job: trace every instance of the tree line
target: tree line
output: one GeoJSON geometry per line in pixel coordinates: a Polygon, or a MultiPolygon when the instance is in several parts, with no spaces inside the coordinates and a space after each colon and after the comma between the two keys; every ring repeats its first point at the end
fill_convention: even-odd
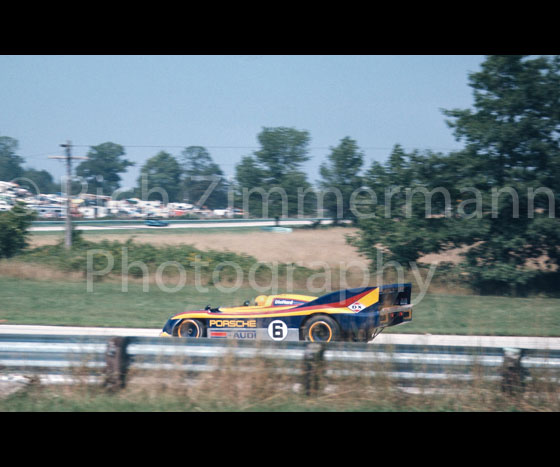
{"type": "MultiPolygon", "coordinates": [[[[301,166],[310,159],[309,152],[310,135],[308,131],[285,127],[264,128],[257,137],[261,147],[252,154],[243,156],[235,168],[235,176],[229,181],[204,146],[188,146],[177,156],[162,150],[142,164],[135,188],[123,188],[121,175],[137,163],[127,160],[125,147],[111,141],[91,147],[86,155],[88,159],[77,165],[71,189],[73,194],[85,192],[114,198],[139,197],[146,200],[158,199],[167,202],[186,202],[209,209],[232,207],[244,208],[253,217],[276,217],[306,214],[321,215],[324,211],[329,218],[357,220],[349,203],[351,193],[362,186],[365,179],[359,173],[364,165],[364,154],[354,139],[345,137],[333,148],[320,168],[321,179],[315,187],[301,166]]],[[[18,141],[8,136],[0,136],[0,180],[13,181],[36,194],[63,192],[61,184],[56,183],[49,171],[23,167],[24,158],[17,154],[18,141]]]]}
{"type": "MultiPolygon", "coordinates": [[[[207,207],[222,207],[232,203],[259,218],[265,213],[269,217],[317,214],[320,207],[335,220],[350,220],[358,230],[350,241],[370,260],[374,270],[381,261],[395,261],[405,266],[425,255],[461,248],[465,250],[461,267],[464,277],[478,290],[521,290],[544,278],[543,274],[557,274],[560,258],[560,225],[558,220],[560,184],[560,56],[491,55],[486,57],[479,70],[469,74],[468,81],[473,93],[472,108],[442,110],[445,120],[457,141],[463,143],[463,149],[447,153],[424,150],[406,151],[396,143],[385,162],[374,161],[369,167],[364,167],[365,156],[357,141],[348,136],[331,148],[320,168],[320,179],[314,187],[302,167],[309,158],[310,135],[307,131],[286,127],[264,128],[258,135],[259,149],[243,157],[235,167],[235,178],[229,182],[205,148],[197,146],[188,147],[177,157],[163,151],[148,160],[141,168],[135,193],[157,196],[157,187],[163,187],[169,195],[169,201],[186,200],[195,204],[216,183],[205,200],[207,207]]],[[[89,160],[79,164],[75,172],[87,181],[90,192],[114,193],[120,186],[120,175],[133,163],[125,159],[124,147],[113,143],[105,143],[90,149],[89,160]]],[[[14,141],[3,136],[0,140],[0,178],[13,179],[22,160],[14,152],[14,141]]],[[[30,180],[38,174],[27,169],[30,180]]]]}

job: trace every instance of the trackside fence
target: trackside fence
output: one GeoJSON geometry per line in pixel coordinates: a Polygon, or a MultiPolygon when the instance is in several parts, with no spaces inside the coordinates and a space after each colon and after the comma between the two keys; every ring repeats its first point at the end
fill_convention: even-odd
{"type": "Polygon", "coordinates": [[[200,380],[208,382],[217,381],[226,374],[250,378],[257,373],[266,372],[278,381],[289,382],[289,387],[309,396],[342,385],[359,383],[361,388],[378,385],[388,382],[410,390],[432,390],[483,383],[497,384],[505,392],[523,391],[527,386],[538,381],[553,386],[560,384],[560,350],[521,348],[344,343],[272,342],[174,338],[4,334],[0,336],[0,382],[9,383],[73,384],[81,383],[102,385],[113,391],[134,383],[140,383],[149,375],[152,380],[167,381],[172,373],[184,384],[193,384],[200,380]]]}

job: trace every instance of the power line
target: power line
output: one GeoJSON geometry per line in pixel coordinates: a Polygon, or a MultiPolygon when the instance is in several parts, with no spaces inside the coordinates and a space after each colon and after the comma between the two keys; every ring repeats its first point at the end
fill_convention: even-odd
{"type": "MultiPolygon", "coordinates": [[[[128,148],[152,148],[156,149],[161,148],[180,149],[184,149],[190,146],[199,146],[208,149],[236,149],[257,150],[262,148],[258,146],[222,146],[188,145],[128,145],[119,145],[128,148]]],[[[454,151],[459,150],[462,148],[442,147],[433,146],[431,147],[423,147],[419,148],[407,147],[403,147],[404,149],[413,150],[415,149],[420,150],[445,150],[454,151]]],[[[394,146],[386,147],[364,146],[366,147],[359,146],[359,149],[364,150],[390,150],[394,149],[394,146]]],[[[313,146],[308,148],[310,150],[329,150],[336,146],[313,146]]],[[[87,145],[83,144],[79,145],[75,144],[74,147],[92,147],[97,145],[87,145]]]]}

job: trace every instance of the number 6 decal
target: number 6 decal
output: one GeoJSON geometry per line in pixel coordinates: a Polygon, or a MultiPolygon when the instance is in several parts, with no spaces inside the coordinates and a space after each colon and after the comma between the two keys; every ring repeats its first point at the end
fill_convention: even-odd
{"type": "Polygon", "coordinates": [[[286,324],[280,320],[275,320],[270,323],[268,327],[268,334],[270,338],[276,341],[280,341],[285,339],[288,333],[288,329],[286,324]]]}

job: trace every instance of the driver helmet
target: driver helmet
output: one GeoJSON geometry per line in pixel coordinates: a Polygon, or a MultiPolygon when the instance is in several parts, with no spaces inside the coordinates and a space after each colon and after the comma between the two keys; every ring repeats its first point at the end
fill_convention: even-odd
{"type": "Polygon", "coordinates": [[[255,305],[258,306],[264,306],[268,297],[265,295],[261,295],[255,298],[255,305]]]}

